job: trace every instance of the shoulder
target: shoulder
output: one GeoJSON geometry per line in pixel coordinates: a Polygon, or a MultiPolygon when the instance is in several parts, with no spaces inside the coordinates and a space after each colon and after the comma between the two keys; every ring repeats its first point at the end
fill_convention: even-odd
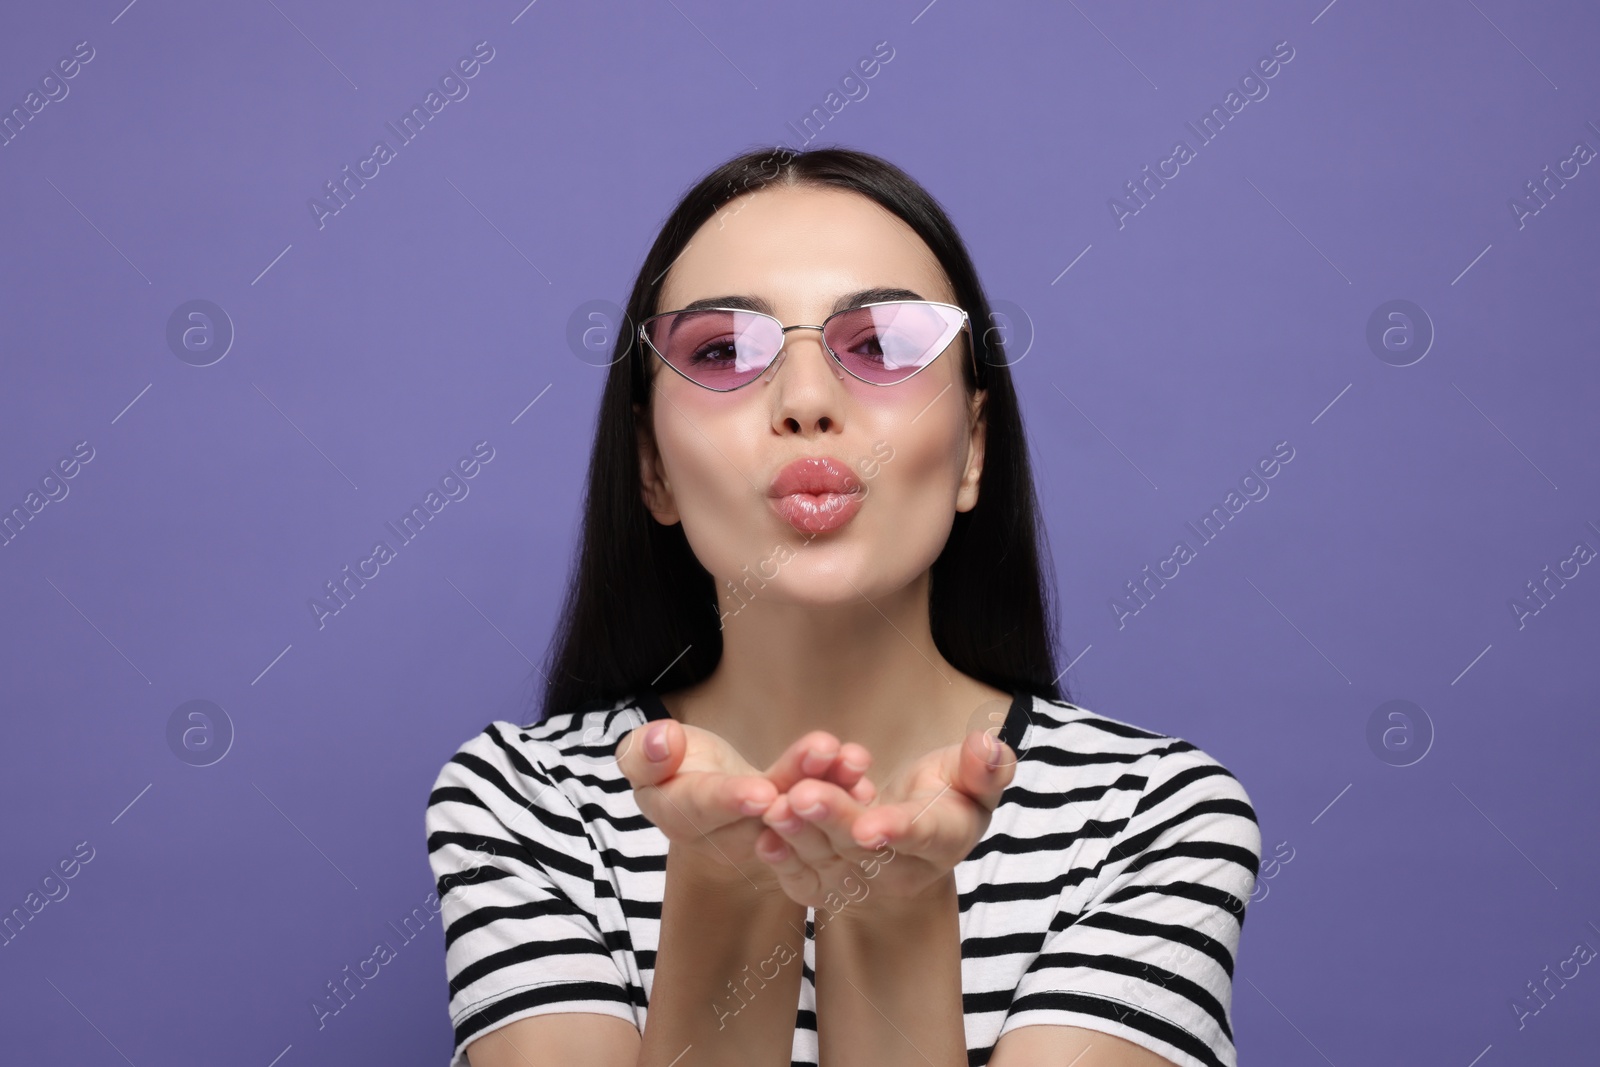
{"type": "Polygon", "coordinates": [[[1018,753],[1021,760],[1034,766],[1044,777],[1076,782],[1095,776],[1111,783],[1124,800],[1125,833],[1147,836],[1181,826],[1205,826],[1259,856],[1259,833],[1255,811],[1243,783],[1220,761],[1183,737],[1157,732],[1063,701],[1034,696],[1018,753]]]}
{"type": "Polygon", "coordinates": [[[459,800],[482,807],[508,801],[521,807],[544,795],[548,789],[579,793],[591,789],[605,790],[614,781],[626,782],[615,765],[615,750],[622,737],[646,719],[636,698],[626,697],[556,714],[533,724],[521,725],[505,720],[493,721],[461,743],[439,771],[428,801],[429,816],[443,804],[459,800]]]}

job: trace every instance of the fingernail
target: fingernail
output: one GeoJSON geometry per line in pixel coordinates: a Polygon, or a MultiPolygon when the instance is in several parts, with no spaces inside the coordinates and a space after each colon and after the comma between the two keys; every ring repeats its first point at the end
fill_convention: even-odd
{"type": "Polygon", "coordinates": [[[790,819],[771,824],[775,830],[782,834],[786,835],[795,833],[802,828],[804,824],[803,820],[796,818],[790,818],[790,819]]]}
{"type": "Polygon", "coordinates": [[[805,818],[810,819],[820,817],[826,810],[826,805],[822,802],[818,801],[809,807],[803,808],[797,807],[794,809],[797,814],[805,818]]]}
{"type": "Polygon", "coordinates": [[[815,750],[808,750],[801,760],[801,768],[809,775],[821,774],[832,760],[826,754],[815,750]]]}
{"type": "Polygon", "coordinates": [[[666,759],[669,753],[669,746],[665,736],[665,724],[656,724],[646,731],[644,742],[645,753],[650,760],[657,762],[666,759]]]}
{"type": "Polygon", "coordinates": [[[767,804],[758,800],[748,799],[743,802],[740,807],[741,812],[746,815],[755,815],[761,813],[767,808],[767,804]]]}

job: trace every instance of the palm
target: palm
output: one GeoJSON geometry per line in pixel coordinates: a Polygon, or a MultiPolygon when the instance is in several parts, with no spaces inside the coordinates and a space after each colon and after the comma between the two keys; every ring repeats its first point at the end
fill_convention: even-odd
{"type": "MultiPolygon", "coordinates": [[[[873,815],[866,826],[891,830],[902,825],[905,846],[896,850],[899,861],[884,868],[882,890],[895,897],[918,891],[964,858],[982,837],[991,819],[991,810],[960,788],[959,767],[964,742],[931,751],[904,768],[880,789],[878,803],[865,811],[890,808],[895,818],[885,824],[883,815],[873,815]],[[911,851],[920,843],[925,850],[911,851]]],[[[868,818],[864,812],[857,821],[868,818]]]]}
{"type": "Polygon", "coordinates": [[[875,889],[888,898],[914,896],[950,874],[984,834],[1000,794],[1014,775],[1014,759],[1003,745],[992,768],[987,762],[982,731],[973,731],[960,744],[939,748],[912,762],[886,782],[875,799],[863,802],[824,782],[802,781],[773,803],[764,819],[773,831],[757,842],[756,856],[773,865],[786,892],[797,901],[811,905],[850,883],[846,880],[868,870],[875,889]],[[887,855],[878,842],[888,843],[887,855]]]}
{"type": "Polygon", "coordinates": [[[799,780],[818,777],[863,803],[871,801],[874,787],[850,763],[866,767],[865,750],[857,746],[845,746],[823,731],[812,731],[795,742],[765,772],[757,770],[730,743],[711,731],[675,721],[663,724],[669,752],[660,762],[648,759],[642,739],[651,724],[636,729],[624,738],[617,751],[617,761],[634,788],[635,799],[646,818],[659,828],[674,846],[693,853],[735,878],[758,888],[775,888],[777,882],[770,868],[755,853],[755,842],[765,829],[760,815],[799,780]]]}

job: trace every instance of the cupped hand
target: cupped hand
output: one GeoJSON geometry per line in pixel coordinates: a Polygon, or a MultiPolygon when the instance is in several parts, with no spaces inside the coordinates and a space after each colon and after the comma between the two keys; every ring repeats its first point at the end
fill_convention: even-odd
{"type": "Polygon", "coordinates": [[[769,865],[787,896],[810,907],[819,907],[832,895],[843,892],[852,900],[858,900],[854,886],[868,870],[872,889],[893,900],[912,899],[951,872],[984,835],[1001,793],[1015,776],[1015,751],[985,730],[973,730],[958,744],[936,749],[910,764],[871,799],[864,800],[831,782],[807,779],[797,783],[767,806],[763,820],[767,828],[755,840],[755,855],[769,865]]]}
{"type": "Polygon", "coordinates": [[[828,785],[855,803],[870,804],[877,794],[874,784],[864,776],[871,759],[861,744],[843,743],[824,730],[811,731],[799,738],[765,771],[758,771],[719,734],[667,718],[637,727],[622,738],[617,747],[617,764],[632,785],[640,811],[667,836],[673,846],[687,851],[707,869],[767,891],[778,888],[777,874],[753,852],[756,840],[764,831],[763,815],[773,802],[803,780],[828,785]]]}

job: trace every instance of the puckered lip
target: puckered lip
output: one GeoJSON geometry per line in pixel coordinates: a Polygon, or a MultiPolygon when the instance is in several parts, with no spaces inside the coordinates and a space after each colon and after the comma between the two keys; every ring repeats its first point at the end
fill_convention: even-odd
{"type": "Polygon", "coordinates": [[[863,488],[862,484],[851,472],[846,464],[828,456],[809,456],[794,460],[779,470],[770,485],[769,496],[776,498],[796,493],[818,494],[831,493],[859,493],[863,488]]]}

